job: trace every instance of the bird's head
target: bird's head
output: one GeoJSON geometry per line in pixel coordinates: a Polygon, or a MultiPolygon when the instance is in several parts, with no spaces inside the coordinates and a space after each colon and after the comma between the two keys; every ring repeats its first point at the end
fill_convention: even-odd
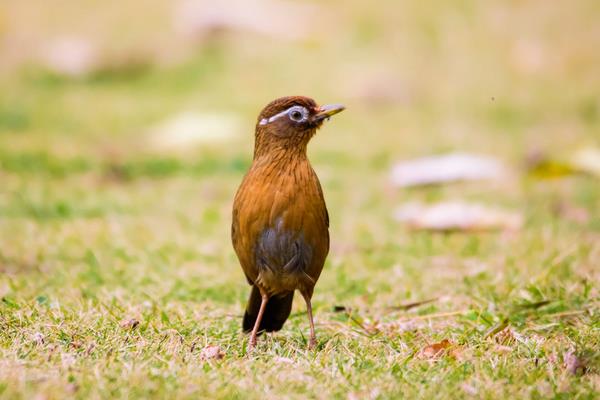
{"type": "Polygon", "coordinates": [[[290,96],[277,99],[268,104],[259,115],[256,127],[255,144],[255,158],[261,155],[268,154],[273,151],[298,151],[305,153],[307,143],[326,119],[344,110],[344,106],[337,104],[320,106],[311,98],[299,96],[290,96]]]}

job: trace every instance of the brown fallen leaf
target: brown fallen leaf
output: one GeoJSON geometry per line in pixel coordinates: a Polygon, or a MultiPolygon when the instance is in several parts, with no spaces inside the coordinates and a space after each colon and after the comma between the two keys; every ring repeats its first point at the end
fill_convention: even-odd
{"type": "Polygon", "coordinates": [[[77,341],[73,341],[69,344],[72,348],[77,349],[79,349],[83,347],[83,344],[77,341]]]}
{"type": "Polygon", "coordinates": [[[442,341],[424,347],[419,353],[420,358],[433,359],[438,358],[445,354],[453,345],[453,343],[447,339],[443,339],[442,341]]]}
{"type": "Polygon", "coordinates": [[[138,320],[134,319],[125,319],[120,322],[120,327],[124,329],[133,330],[138,326],[140,322],[138,320]]]}
{"type": "Polygon", "coordinates": [[[222,351],[220,347],[216,345],[207,345],[202,349],[200,354],[200,358],[205,361],[213,359],[218,360],[222,359],[225,355],[222,351]]]}

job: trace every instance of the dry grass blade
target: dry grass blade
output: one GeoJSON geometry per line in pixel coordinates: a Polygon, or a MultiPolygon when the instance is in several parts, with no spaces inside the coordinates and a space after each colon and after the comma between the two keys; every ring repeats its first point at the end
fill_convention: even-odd
{"type": "Polygon", "coordinates": [[[487,331],[485,332],[483,337],[486,339],[494,336],[508,327],[508,319],[505,319],[493,326],[487,331]]]}
{"type": "Polygon", "coordinates": [[[404,310],[404,311],[421,306],[427,304],[429,304],[435,302],[440,298],[436,297],[434,298],[433,298],[421,301],[412,302],[396,306],[392,306],[388,309],[395,310],[404,310]]]}

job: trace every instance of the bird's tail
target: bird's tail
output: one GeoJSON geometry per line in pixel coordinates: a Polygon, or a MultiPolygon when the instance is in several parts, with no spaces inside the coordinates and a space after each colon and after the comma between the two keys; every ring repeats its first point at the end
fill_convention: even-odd
{"type": "MultiPolygon", "coordinates": [[[[293,291],[280,296],[272,296],[268,301],[259,327],[259,331],[265,331],[270,332],[280,330],[290,314],[293,300],[294,293],[293,291]]],[[[259,312],[262,298],[258,289],[256,286],[252,286],[252,289],[244,315],[243,320],[243,332],[250,332],[253,328],[259,312]]]]}

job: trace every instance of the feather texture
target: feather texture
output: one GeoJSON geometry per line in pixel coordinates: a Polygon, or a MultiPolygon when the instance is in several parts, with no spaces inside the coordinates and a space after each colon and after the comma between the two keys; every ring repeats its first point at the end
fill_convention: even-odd
{"type": "Polygon", "coordinates": [[[290,313],[294,290],[299,290],[308,302],[311,297],[316,283],[321,273],[329,248],[329,219],[320,183],[306,155],[306,146],[323,121],[315,117],[320,110],[314,100],[305,97],[293,96],[279,99],[267,105],[259,115],[256,127],[254,159],[250,169],[242,181],[234,200],[231,231],[233,246],[248,282],[253,286],[244,317],[243,329],[248,332],[255,324],[264,301],[268,298],[258,329],[270,331],[280,329],[290,313]],[[298,121],[288,117],[286,110],[296,106],[301,106],[307,121],[298,121]]]}

